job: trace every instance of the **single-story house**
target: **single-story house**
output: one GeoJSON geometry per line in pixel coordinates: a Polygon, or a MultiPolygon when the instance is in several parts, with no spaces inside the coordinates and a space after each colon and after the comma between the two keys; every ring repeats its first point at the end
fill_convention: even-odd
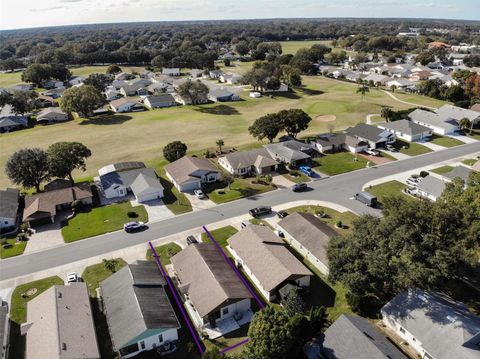
{"type": "Polygon", "coordinates": [[[278,224],[281,228],[285,236],[285,240],[298,252],[324,274],[328,276],[328,268],[327,247],[331,238],[339,236],[339,233],[332,228],[327,224],[323,222],[312,214],[296,212],[281,220],[278,224]]]}
{"type": "Polygon", "coordinates": [[[262,92],[269,93],[284,92],[288,92],[289,90],[289,89],[288,85],[282,82],[279,87],[278,89],[268,89],[266,88],[262,89],[262,92]]]}
{"type": "Polygon", "coordinates": [[[17,84],[10,87],[8,88],[9,92],[20,91],[24,92],[33,90],[34,86],[33,84],[29,83],[24,83],[22,84],[17,84]]]}
{"type": "Polygon", "coordinates": [[[28,120],[25,116],[15,115],[11,115],[7,116],[4,116],[0,117],[0,133],[2,133],[9,132],[28,127],[28,120]]]}
{"type": "Polygon", "coordinates": [[[368,83],[372,80],[375,85],[379,84],[382,85],[387,85],[385,84],[393,78],[384,75],[373,73],[371,73],[364,78],[363,79],[364,82],[368,83]]]}
{"type": "Polygon", "coordinates": [[[54,285],[27,303],[27,316],[26,321],[21,327],[21,333],[26,336],[26,359],[42,359],[49,358],[53,359],[72,358],[96,359],[101,357],[97,341],[95,326],[93,319],[91,304],[86,284],[77,282],[66,285],[54,285]]]}
{"type": "Polygon", "coordinates": [[[163,188],[157,175],[153,169],[147,167],[141,162],[121,162],[103,167],[98,171],[99,175],[97,182],[103,195],[108,199],[124,197],[130,192],[134,195],[136,200],[140,203],[161,198],[163,198],[163,188]]]}
{"type": "Polygon", "coordinates": [[[193,78],[197,78],[202,77],[204,71],[200,69],[191,69],[189,72],[190,76],[193,78]]]}
{"type": "Polygon", "coordinates": [[[180,76],[181,74],[180,68],[163,68],[162,71],[162,75],[173,76],[180,76]]]}
{"type": "Polygon", "coordinates": [[[118,91],[120,91],[121,88],[129,85],[127,81],[121,80],[114,80],[113,82],[112,80],[111,87],[114,89],[118,91]]]}
{"type": "Polygon", "coordinates": [[[148,92],[152,94],[165,93],[170,93],[174,92],[174,89],[172,85],[164,82],[156,82],[154,83],[153,83],[147,87],[148,92]]]}
{"type": "Polygon", "coordinates": [[[369,148],[369,143],[361,140],[349,135],[343,134],[330,133],[326,133],[318,136],[314,142],[313,140],[311,144],[316,148],[318,152],[323,153],[333,152],[333,153],[344,150],[347,150],[353,153],[357,153],[365,151],[369,148]]]}
{"type": "Polygon", "coordinates": [[[18,214],[19,204],[19,190],[15,188],[8,188],[0,190],[0,231],[3,230],[13,229],[16,227],[18,214]]]}
{"type": "Polygon", "coordinates": [[[473,170],[464,166],[457,166],[450,171],[446,173],[442,174],[442,176],[450,180],[452,180],[455,178],[459,178],[463,180],[466,183],[469,177],[473,170]]]}
{"type": "Polygon", "coordinates": [[[53,97],[40,94],[36,99],[35,102],[36,106],[41,107],[54,107],[58,105],[54,100],[54,98],[53,97]]]}
{"type": "Polygon", "coordinates": [[[414,72],[409,75],[410,80],[413,81],[421,81],[428,80],[432,73],[431,71],[426,70],[424,71],[420,71],[414,72]]]}
{"type": "Polygon", "coordinates": [[[480,355],[479,347],[480,343],[480,317],[474,314],[464,304],[438,293],[412,288],[396,296],[381,309],[383,323],[418,352],[421,358],[438,359],[450,359],[454,358],[471,359],[478,359],[480,355]]]}
{"type": "Polygon", "coordinates": [[[277,170],[278,162],[272,158],[269,152],[264,148],[249,151],[235,152],[226,155],[218,159],[218,163],[231,174],[238,175],[264,174],[273,172],[277,170]]]}
{"type": "Polygon", "coordinates": [[[229,326],[237,329],[236,325],[244,324],[249,322],[253,314],[251,310],[251,300],[252,296],[235,272],[220,254],[214,244],[208,243],[199,243],[187,247],[175,255],[171,259],[179,291],[184,298],[184,305],[191,319],[199,331],[206,329],[220,327],[223,321],[229,322],[229,326]]]}
{"type": "Polygon", "coordinates": [[[211,70],[210,72],[209,70],[208,76],[209,74],[209,78],[214,79],[219,79],[220,77],[223,73],[221,70],[211,70]]]}
{"type": "Polygon", "coordinates": [[[422,197],[428,199],[432,201],[436,201],[442,194],[445,188],[445,182],[431,175],[430,175],[421,179],[417,186],[416,185],[417,190],[417,194],[422,197]]]}
{"type": "Polygon", "coordinates": [[[83,205],[88,205],[92,203],[92,193],[88,183],[80,183],[70,187],[60,186],[56,189],[49,190],[29,196],[25,197],[25,207],[23,215],[23,222],[28,223],[31,227],[42,224],[53,223],[58,211],[71,208],[74,201],[80,201],[83,205]]]}
{"type": "Polygon", "coordinates": [[[62,81],[51,79],[49,80],[47,80],[42,83],[42,87],[45,89],[49,89],[60,88],[64,87],[64,82],[62,81]]]}
{"type": "Polygon", "coordinates": [[[167,176],[177,189],[182,192],[189,192],[201,188],[203,184],[212,183],[221,180],[221,172],[210,160],[203,158],[185,156],[165,166],[165,171],[167,176]]]}
{"type": "Polygon", "coordinates": [[[390,132],[368,124],[361,123],[354,127],[350,127],[345,130],[346,134],[359,140],[368,143],[369,147],[374,149],[376,148],[385,146],[385,144],[394,143],[396,139],[394,134],[390,132]]]}
{"type": "Polygon", "coordinates": [[[225,89],[217,88],[219,89],[214,89],[210,90],[207,96],[210,101],[217,102],[236,101],[240,99],[240,97],[225,89]]]}
{"type": "Polygon", "coordinates": [[[146,70],[143,70],[140,74],[140,78],[145,79],[149,79],[154,77],[155,75],[155,73],[151,71],[144,69],[146,70]]]}
{"type": "Polygon", "coordinates": [[[64,88],[55,88],[43,92],[42,94],[46,96],[52,97],[52,98],[56,99],[63,96],[64,93],[66,89],[64,88]]]}
{"type": "Polygon", "coordinates": [[[480,122],[480,114],[479,112],[447,104],[446,104],[436,110],[437,114],[444,118],[448,118],[456,120],[458,122],[464,118],[466,118],[470,121],[475,125],[480,122]]]}
{"type": "Polygon", "coordinates": [[[165,290],[167,283],[154,262],[150,261],[137,261],[136,263],[127,265],[103,281],[100,286],[101,296],[113,347],[124,359],[136,356],[140,352],[155,349],[168,352],[175,348],[178,341],[178,332],[180,325],[165,290]]]}
{"type": "Polygon", "coordinates": [[[84,77],[80,76],[74,76],[70,78],[68,82],[70,86],[75,86],[83,83],[85,79],[84,77]]]}
{"type": "Polygon", "coordinates": [[[424,110],[420,109],[416,109],[408,115],[411,121],[417,124],[430,128],[434,133],[442,135],[447,135],[452,134],[459,131],[458,121],[454,119],[447,117],[442,116],[437,113],[424,110]]]}
{"type": "Polygon", "coordinates": [[[219,76],[219,81],[223,83],[233,84],[237,84],[238,83],[242,80],[242,76],[237,74],[231,73],[224,73],[219,76]]]}
{"type": "Polygon", "coordinates": [[[356,315],[348,314],[342,314],[336,321],[314,340],[308,342],[304,347],[304,353],[308,359],[353,359],[408,359],[396,346],[373,326],[368,320],[356,315]]]}
{"type": "Polygon", "coordinates": [[[386,85],[388,88],[392,88],[394,86],[398,89],[407,89],[414,90],[416,86],[417,85],[413,82],[407,79],[403,78],[396,78],[387,82],[386,85]]]}
{"type": "Polygon", "coordinates": [[[153,95],[147,96],[144,100],[144,104],[150,109],[169,107],[176,106],[176,102],[174,97],[170,94],[160,94],[158,95],[153,95]]]}
{"type": "Polygon", "coordinates": [[[303,288],[309,287],[312,274],[287,248],[282,239],[274,234],[268,227],[256,225],[251,225],[242,229],[227,240],[228,244],[227,248],[232,255],[237,267],[242,269],[268,301],[279,299],[279,292],[284,286],[288,284],[303,288]]]}
{"type": "Polygon", "coordinates": [[[60,108],[56,107],[50,107],[42,110],[36,115],[36,119],[37,123],[42,124],[49,124],[68,121],[69,117],[68,114],[62,111],[60,108]]]}
{"type": "Polygon", "coordinates": [[[141,96],[148,95],[148,91],[145,86],[144,86],[140,84],[127,84],[129,85],[125,85],[120,88],[120,93],[124,96],[141,96]]]}
{"type": "Polygon", "coordinates": [[[114,100],[110,102],[110,106],[112,110],[113,111],[117,113],[132,112],[144,111],[145,110],[143,105],[137,101],[127,98],[119,98],[121,99],[114,100]]]}
{"type": "Polygon", "coordinates": [[[115,75],[115,80],[122,81],[124,81],[132,79],[135,77],[133,74],[129,74],[124,72],[122,72],[115,75]]]}
{"type": "Polygon", "coordinates": [[[115,88],[111,87],[112,88],[107,88],[104,93],[105,96],[107,101],[109,101],[109,102],[120,98],[121,97],[118,92],[115,88]]]}
{"type": "Polygon", "coordinates": [[[145,88],[152,84],[152,80],[145,78],[136,78],[127,82],[133,86],[137,86],[143,88],[145,88]]]}
{"type": "Polygon", "coordinates": [[[384,123],[377,125],[378,128],[386,130],[390,132],[396,136],[396,137],[409,142],[421,141],[432,136],[433,132],[432,129],[429,128],[406,119],[384,123]]]}
{"type": "Polygon", "coordinates": [[[282,162],[288,164],[296,165],[306,161],[310,159],[315,150],[311,145],[300,141],[294,140],[289,140],[281,142],[278,143],[268,144],[264,146],[270,154],[272,158],[279,162],[282,162]]]}

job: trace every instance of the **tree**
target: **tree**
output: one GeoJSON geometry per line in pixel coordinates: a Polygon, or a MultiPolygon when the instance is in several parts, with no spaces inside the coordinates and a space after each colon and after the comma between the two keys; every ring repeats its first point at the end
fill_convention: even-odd
{"type": "Polygon", "coordinates": [[[359,93],[361,93],[362,97],[362,102],[365,96],[365,94],[369,92],[369,87],[367,86],[363,86],[363,85],[358,87],[356,92],[359,93]]]}
{"type": "Polygon", "coordinates": [[[251,85],[254,91],[263,91],[267,88],[267,83],[271,76],[271,72],[263,65],[257,67],[254,63],[254,67],[243,75],[243,82],[251,85]]]}
{"type": "Polygon", "coordinates": [[[255,120],[253,124],[247,129],[251,135],[259,140],[267,138],[271,144],[280,131],[282,129],[283,125],[282,121],[277,114],[268,114],[255,120]]]}
{"type": "Polygon", "coordinates": [[[91,156],[91,151],[84,145],[78,142],[58,142],[49,146],[47,150],[49,165],[49,171],[52,177],[64,178],[68,177],[73,186],[74,180],[72,176],[72,173],[74,169],[85,171],[86,169],[86,159],[91,156]]]}
{"type": "Polygon", "coordinates": [[[248,42],[244,40],[240,41],[235,45],[235,51],[241,56],[248,54],[249,50],[248,42]]]}
{"type": "Polygon", "coordinates": [[[167,66],[168,65],[168,61],[166,59],[164,55],[159,54],[152,59],[151,64],[154,68],[160,69],[167,66]]]}
{"type": "Polygon", "coordinates": [[[383,117],[386,121],[387,122],[391,122],[393,118],[394,114],[394,112],[391,108],[386,106],[382,106],[381,111],[381,117],[383,117]]]}
{"type": "Polygon", "coordinates": [[[280,78],[282,81],[290,87],[293,86],[299,86],[302,84],[302,80],[301,75],[299,69],[293,67],[289,65],[281,65],[280,70],[281,73],[280,78]]]}
{"type": "Polygon", "coordinates": [[[425,66],[431,62],[435,61],[435,56],[429,51],[423,51],[417,55],[415,60],[421,64],[421,65],[425,66]]]}
{"type": "Polygon", "coordinates": [[[231,66],[231,62],[230,59],[226,58],[223,60],[224,66],[228,67],[231,66]]]}
{"type": "Polygon", "coordinates": [[[473,122],[471,121],[467,118],[462,118],[459,122],[459,127],[463,130],[470,129],[470,133],[472,132],[473,128],[473,122]]]}
{"type": "Polygon", "coordinates": [[[204,102],[207,97],[209,90],[208,86],[207,86],[202,82],[198,80],[196,81],[187,80],[187,81],[181,84],[178,88],[178,92],[181,96],[186,98],[190,100],[192,104],[198,104],[204,102]]]}
{"type": "Polygon", "coordinates": [[[49,73],[51,78],[56,79],[60,81],[66,81],[71,78],[72,74],[68,68],[65,65],[61,64],[50,64],[49,73]]]}
{"type": "Polygon", "coordinates": [[[50,66],[46,64],[39,64],[35,63],[28,66],[23,72],[21,76],[22,81],[32,83],[40,87],[43,81],[50,79],[51,75],[50,70],[50,66]]]}
{"type": "Polygon", "coordinates": [[[310,308],[308,315],[310,323],[311,324],[313,333],[317,333],[323,330],[326,326],[328,322],[328,315],[325,307],[321,306],[322,307],[314,307],[310,308]]]}
{"type": "Polygon", "coordinates": [[[214,347],[214,348],[207,350],[202,357],[202,359],[223,359],[224,357],[220,352],[218,348],[214,347]]]}
{"type": "Polygon", "coordinates": [[[40,190],[40,185],[50,178],[47,153],[43,150],[36,148],[25,148],[14,153],[7,161],[5,169],[7,176],[12,182],[25,188],[35,188],[38,193],[40,190]]]}
{"type": "Polygon", "coordinates": [[[216,142],[217,147],[218,145],[219,151],[221,154],[222,152],[222,148],[225,144],[223,139],[218,139],[216,142]]]}
{"type": "Polygon", "coordinates": [[[278,115],[281,120],[282,127],[286,131],[288,135],[294,138],[302,131],[307,129],[312,119],[307,113],[300,109],[292,109],[288,110],[283,110],[278,113],[278,115]]]}
{"type": "Polygon", "coordinates": [[[318,62],[324,59],[324,56],[332,51],[332,48],[326,46],[321,44],[314,44],[310,49],[310,59],[314,62],[318,62]]]}
{"type": "Polygon", "coordinates": [[[103,259],[102,261],[105,269],[110,272],[115,274],[118,263],[118,260],[114,259],[103,259]]]}
{"type": "Polygon", "coordinates": [[[11,95],[10,95],[7,101],[12,107],[12,111],[17,114],[24,114],[31,111],[35,108],[35,101],[38,97],[38,93],[34,91],[16,91],[11,95]]]}
{"type": "Polygon", "coordinates": [[[93,111],[103,104],[105,100],[103,96],[98,89],[91,85],[84,85],[80,87],[72,87],[66,90],[60,101],[60,106],[63,111],[68,113],[72,112],[76,112],[81,116],[90,116],[93,112],[93,111]]]}
{"type": "Polygon", "coordinates": [[[98,73],[93,73],[88,76],[85,80],[83,85],[91,85],[101,92],[104,92],[107,86],[111,83],[112,83],[112,77],[109,76],[104,74],[98,73]]]}
{"type": "Polygon", "coordinates": [[[166,159],[170,162],[171,162],[175,161],[186,155],[187,150],[187,146],[183,143],[180,141],[173,141],[165,146],[163,149],[163,154],[166,159]]]}
{"type": "Polygon", "coordinates": [[[122,70],[118,65],[112,64],[107,67],[106,73],[108,74],[112,74],[114,75],[122,72],[122,70]]]}
{"type": "Polygon", "coordinates": [[[281,303],[286,313],[290,316],[297,314],[304,314],[305,310],[305,303],[298,288],[292,288],[289,292],[281,301],[281,303]]]}
{"type": "Polygon", "coordinates": [[[396,85],[392,85],[391,84],[390,89],[392,92],[393,93],[396,91],[397,87],[396,85]]]}

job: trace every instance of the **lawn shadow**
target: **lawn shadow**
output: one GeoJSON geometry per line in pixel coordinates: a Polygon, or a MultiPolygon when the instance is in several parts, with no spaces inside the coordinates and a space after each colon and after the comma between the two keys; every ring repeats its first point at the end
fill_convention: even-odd
{"type": "Polygon", "coordinates": [[[107,321],[105,314],[101,311],[99,299],[95,298],[90,298],[93,315],[95,326],[96,333],[98,340],[101,357],[107,359],[113,359],[118,357],[114,351],[113,346],[109,332],[107,321]]]}
{"type": "Polygon", "coordinates": [[[329,308],[334,307],[335,305],[336,292],[325,282],[319,277],[315,275],[311,277],[309,292],[305,293],[304,297],[307,308],[307,310],[313,307],[317,307],[322,306],[329,308]],[[321,295],[317,294],[321,293],[321,295]]]}
{"type": "Polygon", "coordinates": [[[24,358],[26,349],[26,337],[21,335],[20,325],[16,322],[10,321],[10,333],[9,337],[10,339],[9,354],[8,358],[24,358]]]}
{"type": "Polygon", "coordinates": [[[264,96],[268,96],[273,98],[277,98],[294,99],[300,99],[301,97],[296,93],[292,91],[287,91],[289,92],[283,92],[267,94],[264,96]]]}
{"type": "Polygon", "coordinates": [[[313,89],[305,87],[297,87],[296,90],[301,92],[305,95],[311,96],[324,94],[324,91],[318,90],[313,89]]]}
{"type": "Polygon", "coordinates": [[[211,107],[196,107],[195,110],[199,112],[204,113],[215,115],[238,115],[239,111],[235,108],[231,106],[223,104],[221,104],[211,107]]]}
{"type": "Polygon", "coordinates": [[[80,125],[113,125],[122,124],[127,121],[132,119],[132,117],[131,116],[122,114],[123,115],[111,115],[92,117],[94,118],[83,119],[80,123],[80,125]]]}

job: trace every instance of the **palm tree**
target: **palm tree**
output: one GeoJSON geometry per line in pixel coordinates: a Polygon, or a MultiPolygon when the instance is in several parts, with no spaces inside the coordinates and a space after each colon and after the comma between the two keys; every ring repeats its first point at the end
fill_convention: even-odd
{"type": "Polygon", "coordinates": [[[465,129],[470,128],[470,133],[472,132],[473,128],[473,122],[471,121],[467,118],[462,118],[459,122],[459,127],[463,130],[467,130],[465,129]]]}
{"type": "Polygon", "coordinates": [[[108,260],[107,259],[103,259],[104,268],[112,273],[113,273],[117,270],[116,269],[118,262],[116,259],[112,259],[108,260]]]}
{"type": "Polygon", "coordinates": [[[392,92],[393,94],[397,88],[396,85],[392,85],[390,88],[392,92]]]}
{"type": "Polygon", "coordinates": [[[385,118],[386,121],[389,122],[392,120],[393,114],[393,110],[389,107],[383,106],[381,110],[381,117],[385,118]]]}
{"type": "Polygon", "coordinates": [[[362,97],[362,102],[364,98],[366,93],[369,92],[369,88],[366,86],[362,86],[358,87],[358,88],[356,92],[359,93],[361,93],[362,97]]]}
{"type": "Polygon", "coordinates": [[[220,139],[216,141],[216,145],[218,146],[220,154],[221,152],[222,154],[222,148],[224,145],[225,144],[223,139],[220,139]]]}

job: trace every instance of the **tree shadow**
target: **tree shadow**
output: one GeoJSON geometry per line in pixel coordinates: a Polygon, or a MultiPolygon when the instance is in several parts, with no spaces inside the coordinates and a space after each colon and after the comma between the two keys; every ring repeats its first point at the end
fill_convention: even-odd
{"type": "Polygon", "coordinates": [[[231,106],[223,104],[220,104],[213,107],[198,107],[194,110],[203,113],[205,113],[215,115],[235,115],[239,114],[239,111],[235,108],[231,106]]]}
{"type": "Polygon", "coordinates": [[[79,125],[113,125],[122,124],[127,121],[132,119],[132,116],[122,114],[120,115],[117,114],[115,115],[98,116],[82,120],[79,125]]]}
{"type": "Polygon", "coordinates": [[[289,92],[281,92],[277,93],[273,92],[274,93],[268,93],[264,95],[267,96],[274,98],[294,99],[299,99],[302,97],[297,94],[298,93],[291,91],[287,91],[289,92]]]}
{"type": "Polygon", "coordinates": [[[296,90],[301,92],[305,95],[311,96],[324,94],[324,91],[318,90],[313,89],[305,87],[297,87],[296,90]]]}

